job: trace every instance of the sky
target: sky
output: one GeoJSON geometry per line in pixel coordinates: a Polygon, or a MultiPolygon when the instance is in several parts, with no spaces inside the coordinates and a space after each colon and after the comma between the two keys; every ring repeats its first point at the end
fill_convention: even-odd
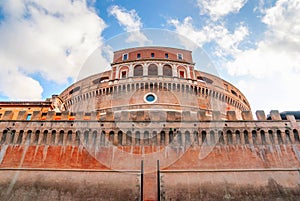
{"type": "Polygon", "coordinates": [[[300,40],[300,0],[163,0],[52,0],[0,0],[0,101],[44,100],[54,94],[58,94],[75,81],[85,76],[100,72],[108,68],[111,61],[112,52],[123,47],[163,45],[185,48],[193,51],[197,69],[210,72],[214,69],[215,74],[228,81],[240,89],[250,102],[253,111],[264,110],[268,114],[270,110],[289,111],[300,110],[300,40]],[[92,63],[98,67],[90,70],[84,69],[92,63]],[[210,62],[202,62],[208,58],[210,62]],[[169,37],[168,33],[175,37],[169,37]]]}

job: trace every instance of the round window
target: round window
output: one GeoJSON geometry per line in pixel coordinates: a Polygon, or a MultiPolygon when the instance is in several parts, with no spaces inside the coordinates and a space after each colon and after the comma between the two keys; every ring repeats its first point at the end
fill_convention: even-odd
{"type": "Polygon", "coordinates": [[[156,101],[157,99],[156,95],[151,93],[149,93],[145,95],[144,100],[149,103],[152,103],[156,101]]]}

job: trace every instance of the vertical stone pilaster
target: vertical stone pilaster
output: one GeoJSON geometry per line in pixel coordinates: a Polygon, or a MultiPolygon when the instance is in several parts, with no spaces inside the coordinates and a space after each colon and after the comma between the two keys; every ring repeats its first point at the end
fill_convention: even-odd
{"type": "Polygon", "coordinates": [[[128,77],[133,77],[133,64],[130,64],[129,67],[129,73],[128,77]]]}
{"type": "Polygon", "coordinates": [[[163,66],[160,62],[158,65],[158,76],[163,76],[163,66]]]}
{"type": "Polygon", "coordinates": [[[177,66],[175,64],[171,64],[173,77],[178,77],[177,66]]]}
{"type": "Polygon", "coordinates": [[[143,66],[143,76],[148,76],[148,68],[149,64],[145,64],[141,65],[143,66]]]}

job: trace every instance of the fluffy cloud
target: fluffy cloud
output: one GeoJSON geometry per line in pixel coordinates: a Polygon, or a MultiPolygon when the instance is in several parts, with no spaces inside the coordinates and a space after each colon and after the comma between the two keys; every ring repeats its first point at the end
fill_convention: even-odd
{"type": "Polygon", "coordinates": [[[200,12],[202,15],[207,14],[211,17],[212,20],[215,21],[222,17],[227,15],[230,13],[235,13],[239,11],[245,4],[248,1],[246,0],[197,0],[197,4],[200,9],[200,12]]]}
{"type": "Polygon", "coordinates": [[[140,18],[136,12],[137,11],[133,10],[127,11],[126,9],[116,5],[110,7],[108,11],[110,15],[113,15],[118,21],[120,25],[124,27],[125,31],[130,32],[130,34],[126,41],[126,42],[130,43],[135,42],[142,46],[150,42],[149,40],[140,30],[143,26],[143,25],[140,18]]]}
{"type": "Polygon", "coordinates": [[[263,12],[262,22],[267,26],[262,40],[257,42],[255,48],[247,49],[242,48],[241,44],[245,42],[246,38],[250,33],[247,26],[241,23],[233,31],[229,31],[225,25],[219,19],[227,14],[231,12],[236,12],[244,5],[246,1],[232,1],[237,3],[229,9],[224,9],[224,11],[216,12],[220,7],[219,1],[202,1],[202,14],[209,14],[213,21],[208,20],[204,26],[197,28],[193,25],[192,17],[185,18],[182,22],[176,19],[169,20],[169,24],[175,27],[176,31],[194,41],[198,45],[202,46],[207,44],[215,51],[211,54],[222,60],[224,66],[232,77],[231,82],[236,85],[243,91],[248,98],[254,110],[261,109],[265,109],[268,113],[270,109],[287,110],[299,110],[300,93],[298,93],[298,86],[300,86],[300,18],[300,0],[278,0],[275,5],[266,9],[260,8],[259,10],[263,12]],[[208,6],[214,4],[214,8],[208,6]],[[285,102],[289,103],[287,108],[285,102]]]}
{"type": "Polygon", "coordinates": [[[250,102],[252,102],[255,108],[263,108],[285,110],[299,110],[300,95],[298,87],[300,84],[300,13],[300,0],[278,0],[274,6],[264,11],[265,14],[261,21],[267,25],[267,30],[264,39],[259,42],[256,48],[244,51],[236,55],[234,60],[226,64],[229,74],[236,76],[248,76],[247,83],[246,85],[244,80],[239,83],[240,87],[248,91],[251,98],[250,102]],[[291,108],[285,108],[285,102],[288,102],[291,108]]]}
{"type": "MultiPolygon", "coordinates": [[[[248,28],[241,24],[240,26],[235,29],[232,34],[224,25],[211,23],[206,25],[200,29],[194,28],[191,17],[187,17],[181,22],[176,19],[169,20],[168,23],[174,26],[176,32],[182,35],[187,37],[198,45],[202,46],[206,43],[214,42],[217,45],[215,49],[215,54],[219,56],[223,56],[234,55],[240,52],[239,47],[240,44],[248,34],[248,28]]],[[[193,47],[188,46],[185,48],[193,49],[193,47]]],[[[190,43],[186,44],[189,45],[190,43]]]]}
{"type": "Polygon", "coordinates": [[[1,3],[5,18],[0,24],[0,64],[1,68],[0,81],[0,92],[7,96],[12,100],[27,99],[40,99],[42,90],[41,86],[37,81],[30,77],[31,74],[40,73],[45,79],[54,81],[58,83],[66,83],[68,78],[75,78],[82,65],[89,54],[102,44],[101,33],[106,26],[103,21],[88,4],[85,0],[78,0],[74,1],[70,0],[51,1],[43,0],[10,0],[1,3]]]}

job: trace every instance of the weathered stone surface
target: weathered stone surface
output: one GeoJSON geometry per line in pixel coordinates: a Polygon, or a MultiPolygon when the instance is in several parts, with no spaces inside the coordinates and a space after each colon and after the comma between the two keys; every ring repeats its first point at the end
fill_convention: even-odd
{"type": "Polygon", "coordinates": [[[235,111],[227,111],[227,119],[232,121],[237,120],[236,114],[235,111]]]}
{"type": "Polygon", "coordinates": [[[270,113],[271,119],[274,120],[281,120],[281,117],[278,110],[271,110],[270,113]]]}
{"type": "Polygon", "coordinates": [[[4,116],[3,114],[2,120],[11,120],[13,116],[14,112],[13,114],[13,111],[9,110],[7,111],[5,111],[4,116]]]}
{"type": "Polygon", "coordinates": [[[224,173],[220,172],[210,173],[183,173],[179,174],[169,173],[163,173],[161,177],[162,187],[161,200],[202,200],[206,201],[215,200],[237,200],[235,201],[244,200],[266,200],[270,201],[275,200],[288,200],[295,201],[300,199],[300,187],[297,180],[293,177],[298,177],[297,173],[290,173],[280,172],[273,175],[273,172],[268,173],[246,172],[241,173],[239,172],[228,172],[224,173]],[[286,183],[282,177],[289,178],[290,183],[286,183]]]}
{"type": "Polygon", "coordinates": [[[242,111],[242,116],[243,120],[253,120],[253,117],[251,111],[242,111]]]}
{"type": "Polygon", "coordinates": [[[75,200],[81,201],[84,200],[102,201],[111,200],[130,200],[134,201],[140,199],[139,189],[140,190],[139,178],[137,174],[130,173],[106,172],[96,172],[56,171],[1,171],[0,175],[1,179],[0,184],[0,200],[28,201],[35,200],[43,201],[56,200],[60,201],[75,200]],[[16,179],[12,182],[11,178],[15,178],[16,179]]]}
{"type": "Polygon", "coordinates": [[[262,121],[266,120],[266,116],[264,111],[263,110],[260,110],[256,111],[256,114],[257,120],[261,120],[262,121]]]}

